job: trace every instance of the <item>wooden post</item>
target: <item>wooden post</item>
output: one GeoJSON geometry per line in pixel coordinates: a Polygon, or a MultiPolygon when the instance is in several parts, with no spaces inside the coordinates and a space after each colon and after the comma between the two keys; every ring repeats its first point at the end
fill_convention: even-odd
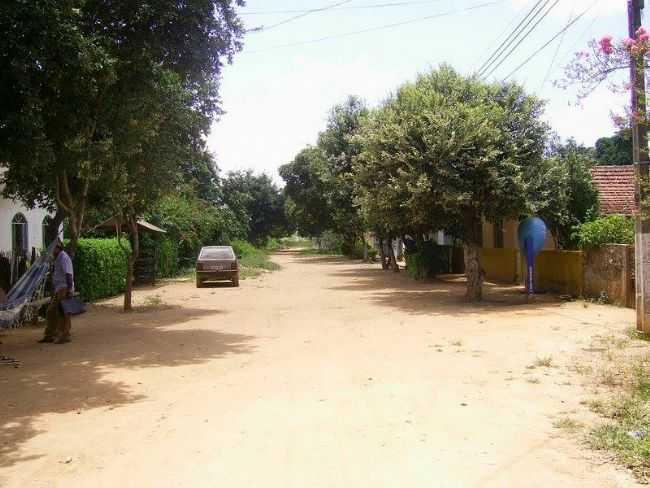
{"type": "MultiPolygon", "coordinates": [[[[638,210],[635,220],[635,267],[637,330],[643,332],[650,333],[650,269],[650,220],[644,216],[645,212],[643,205],[643,182],[648,181],[649,170],[648,143],[646,121],[645,65],[643,59],[636,59],[631,54],[630,65],[633,159],[635,166],[636,181],[635,196],[638,210]]],[[[628,0],[628,10],[629,38],[637,39],[636,31],[641,27],[641,14],[644,7],[644,0],[628,0]]]]}

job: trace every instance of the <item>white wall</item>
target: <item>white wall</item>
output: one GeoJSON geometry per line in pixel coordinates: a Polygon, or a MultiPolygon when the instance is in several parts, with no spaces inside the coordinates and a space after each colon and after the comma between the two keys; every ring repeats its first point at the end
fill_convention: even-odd
{"type": "Polygon", "coordinates": [[[48,212],[40,208],[29,210],[20,203],[5,199],[0,198],[0,251],[11,251],[12,245],[12,233],[11,224],[12,220],[17,213],[21,213],[26,217],[28,224],[28,249],[35,247],[38,251],[43,245],[42,224],[43,220],[48,214],[48,212]]]}

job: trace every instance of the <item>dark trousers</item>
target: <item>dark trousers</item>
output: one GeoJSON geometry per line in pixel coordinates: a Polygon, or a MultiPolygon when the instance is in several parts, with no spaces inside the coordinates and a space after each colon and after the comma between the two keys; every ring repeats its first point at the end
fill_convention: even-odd
{"type": "Polygon", "coordinates": [[[58,338],[70,338],[71,324],[71,317],[64,315],[61,305],[61,301],[65,298],[66,291],[62,290],[54,295],[47,309],[46,318],[47,316],[47,325],[45,331],[45,338],[51,339],[58,338]]]}

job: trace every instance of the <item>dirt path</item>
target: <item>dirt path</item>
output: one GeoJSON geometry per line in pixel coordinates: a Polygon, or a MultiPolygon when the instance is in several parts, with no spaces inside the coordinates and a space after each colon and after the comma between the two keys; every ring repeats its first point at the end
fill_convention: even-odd
{"type": "Polygon", "coordinates": [[[457,284],[417,284],[402,276],[345,260],[278,255],[282,271],[243,283],[241,288],[194,288],[191,283],[176,283],[138,294],[149,298],[150,309],[125,316],[117,310],[117,301],[96,306],[75,324],[74,343],[64,346],[34,344],[40,331],[29,329],[3,334],[0,352],[23,360],[21,369],[0,366],[0,487],[254,487],[303,488],[332,487],[598,487],[635,486],[626,473],[606,464],[552,427],[554,420],[579,408],[585,392],[568,366],[586,351],[593,335],[619,332],[633,323],[633,311],[611,307],[550,303],[523,305],[521,295],[491,295],[489,304],[469,307],[461,302],[462,287],[457,284]],[[527,369],[537,358],[551,356],[556,367],[527,369]]]}

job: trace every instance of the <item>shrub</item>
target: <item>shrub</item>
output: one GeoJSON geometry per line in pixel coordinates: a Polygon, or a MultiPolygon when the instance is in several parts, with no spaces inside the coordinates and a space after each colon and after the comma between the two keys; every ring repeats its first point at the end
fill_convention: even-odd
{"type": "Polygon", "coordinates": [[[159,251],[158,260],[159,258],[158,267],[160,276],[164,278],[176,276],[179,272],[179,245],[169,238],[164,238],[158,243],[159,251]]]}
{"type": "MultiPolygon", "coordinates": [[[[342,245],[342,251],[345,256],[356,259],[364,259],[364,240],[355,240],[352,244],[348,244],[347,242],[342,245]]],[[[374,261],[377,255],[377,251],[373,247],[368,246],[368,258],[374,261]]]]}
{"type": "Polygon", "coordinates": [[[581,224],[577,229],[576,233],[576,237],[581,248],[590,248],[599,247],[608,244],[634,244],[634,219],[624,216],[612,215],[581,224]]]}
{"type": "MultiPolygon", "coordinates": [[[[92,301],[116,295],[124,291],[126,282],[127,262],[127,255],[116,239],[80,239],[74,260],[75,285],[83,300],[92,301]]],[[[121,241],[130,253],[130,247],[128,241],[121,241]]]]}
{"type": "Polygon", "coordinates": [[[248,269],[263,269],[271,271],[279,269],[278,265],[270,260],[266,252],[255,247],[251,244],[245,241],[238,240],[231,243],[236,255],[240,257],[240,263],[243,268],[248,269]]]}
{"type": "Polygon", "coordinates": [[[447,272],[449,267],[449,248],[445,246],[439,246],[431,241],[425,241],[417,244],[416,251],[412,252],[407,252],[406,259],[406,269],[409,276],[414,279],[419,280],[428,278],[432,278],[441,273],[447,272]]]}

